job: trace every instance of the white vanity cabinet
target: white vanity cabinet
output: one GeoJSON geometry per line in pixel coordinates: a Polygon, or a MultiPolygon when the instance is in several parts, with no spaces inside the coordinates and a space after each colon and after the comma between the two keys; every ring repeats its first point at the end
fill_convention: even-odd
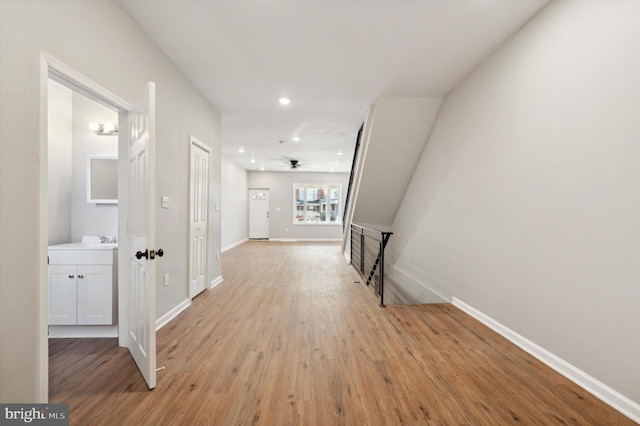
{"type": "Polygon", "coordinates": [[[48,270],[49,292],[49,325],[114,325],[117,318],[117,250],[114,245],[91,245],[78,243],[49,246],[49,265],[48,270]]]}

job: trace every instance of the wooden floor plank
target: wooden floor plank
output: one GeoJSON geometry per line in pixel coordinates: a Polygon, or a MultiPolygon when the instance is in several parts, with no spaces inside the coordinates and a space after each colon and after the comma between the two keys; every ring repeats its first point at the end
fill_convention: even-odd
{"type": "Polygon", "coordinates": [[[222,254],[224,282],[194,299],[192,306],[158,332],[157,345],[158,378],[156,390],[149,391],[126,349],[118,348],[116,339],[50,339],[50,402],[69,403],[71,424],[80,425],[250,425],[510,425],[633,425],[627,418],[452,305],[391,305],[381,309],[373,294],[360,283],[353,283],[354,273],[345,263],[336,243],[296,243],[248,242],[222,254]]]}

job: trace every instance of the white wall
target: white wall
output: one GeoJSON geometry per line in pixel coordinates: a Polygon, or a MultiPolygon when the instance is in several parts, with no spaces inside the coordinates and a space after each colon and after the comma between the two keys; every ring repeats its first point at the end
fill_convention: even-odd
{"type": "Polygon", "coordinates": [[[349,178],[349,174],[342,173],[282,172],[248,171],[248,188],[266,188],[270,190],[270,239],[331,239],[340,240],[342,236],[342,224],[313,225],[299,224],[293,224],[293,183],[336,183],[341,185],[342,189],[340,209],[340,218],[342,216],[349,178]]]}
{"type": "Polygon", "coordinates": [[[390,226],[395,215],[422,151],[442,100],[441,98],[418,97],[382,97],[377,99],[368,118],[371,122],[365,127],[362,146],[365,151],[364,162],[360,184],[355,193],[354,211],[353,222],[381,226],[390,226]]]}
{"type": "MultiPolygon", "coordinates": [[[[81,241],[83,235],[95,235],[114,236],[118,235],[118,204],[96,204],[87,202],[87,159],[89,155],[118,156],[118,135],[98,135],[88,128],[88,123],[93,122],[103,123],[107,122],[118,123],[118,113],[80,94],[73,92],[73,143],[71,215],[72,231],[71,236],[73,242],[81,241]]],[[[49,227],[56,226],[50,222],[49,227]]]]}
{"type": "Polygon", "coordinates": [[[222,202],[221,206],[222,216],[222,233],[221,237],[222,241],[222,250],[235,245],[247,239],[248,235],[248,171],[227,157],[223,155],[221,167],[222,181],[222,202]]]}
{"type": "Polygon", "coordinates": [[[634,401],[640,403],[640,182],[640,3],[624,1],[554,1],[447,96],[412,181],[394,221],[390,249],[390,264],[448,297],[456,297],[589,374],[634,401]]]}
{"type": "Polygon", "coordinates": [[[72,91],[59,83],[49,79],[48,96],[48,185],[48,245],[54,245],[72,242],[71,219],[71,193],[72,171],[72,91]]]}
{"type": "MultiPolygon", "coordinates": [[[[189,134],[212,147],[211,203],[220,202],[220,116],[207,100],[200,94],[115,1],[87,2],[48,0],[21,1],[3,0],[0,4],[0,109],[3,113],[0,134],[0,259],[0,402],[25,402],[42,400],[37,390],[40,367],[38,363],[39,297],[39,256],[25,256],[24,253],[46,253],[45,243],[40,247],[40,205],[48,201],[40,198],[41,164],[39,134],[45,130],[39,128],[39,53],[42,49],[128,102],[135,100],[148,80],[156,82],[156,147],[157,157],[156,194],[171,196],[172,206],[169,210],[157,208],[157,247],[165,249],[165,256],[156,263],[158,278],[169,272],[172,285],[163,288],[160,278],[156,284],[158,318],[188,298],[187,278],[189,134]]],[[[210,225],[210,252],[220,251],[220,213],[212,211],[210,225]]],[[[211,278],[220,277],[220,263],[211,257],[209,271],[211,278]]]]}

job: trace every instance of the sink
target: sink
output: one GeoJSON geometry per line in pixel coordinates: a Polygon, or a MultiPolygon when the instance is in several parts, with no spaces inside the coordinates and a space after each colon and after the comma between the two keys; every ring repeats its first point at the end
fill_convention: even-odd
{"type": "Polygon", "coordinates": [[[93,265],[114,264],[117,257],[117,253],[118,243],[85,242],[76,242],[64,244],[48,246],[48,257],[50,265],[62,264],[66,265],[70,264],[79,265],[93,265]]]}

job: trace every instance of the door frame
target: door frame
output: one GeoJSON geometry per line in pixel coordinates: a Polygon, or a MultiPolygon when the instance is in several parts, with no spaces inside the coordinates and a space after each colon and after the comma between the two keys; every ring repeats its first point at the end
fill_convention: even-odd
{"type": "Polygon", "coordinates": [[[193,255],[192,250],[191,218],[193,213],[191,199],[193,181],[192,180],[192,159],[194,147],[197,147],[207,153],[208,158],[207,187],[206,195],[207,199],[207,228],[205,231],[205,248],[206,252],[205,259],[205,283],[204,287],[205,291],[209,287],[207,278],[209,271],[208,263],[209,239],[209,230],[211,211],[211,202],[210,198],[211,190],[210,184],[211,170],[211,162],[212,150],[208,145],[202,142],[192,135],[190,135],[189,154],[189,189],[190,193],[189,206],[189,215],[187,224],[188,228],[188,276],[187,280],[188,286],[188,299],[191,300],[196,296],[192,295],[191,280],[191,264],[193,255]]]}
{"type": "MultiPolygon", "coordinates": [[[[39,268],[38,280],[37,321],[38,327],[36,389],[38,399],[43,403],[48,402],[49,393],[48,314],[48,277],[47,273],[48,243],[48,83],[49,77],[105,106],[118,112],[119,129],[127,129],[127,115],[132,105],[46,52],[41,50],[38,87],[39,97],[38,137],[40,143],[39,210],[38,239],[39,249],[37,253],[39,268]]],[[[122,266],[127,264],[128,243],[126,234],[127,202],[126,192],[127,184],[127,159],[122,148],[126,148],[126,131],[121,131],[118,137],[118,190],[119,194],[118,223],[119,242],[118,261],[122,266]]],[[[126,329],[126,286],[128,279],[125,268],[118,268],[118,330],[126,329]]],[[[126,334],[119,331],[119,345],[124,346],[126,334]]]]}

